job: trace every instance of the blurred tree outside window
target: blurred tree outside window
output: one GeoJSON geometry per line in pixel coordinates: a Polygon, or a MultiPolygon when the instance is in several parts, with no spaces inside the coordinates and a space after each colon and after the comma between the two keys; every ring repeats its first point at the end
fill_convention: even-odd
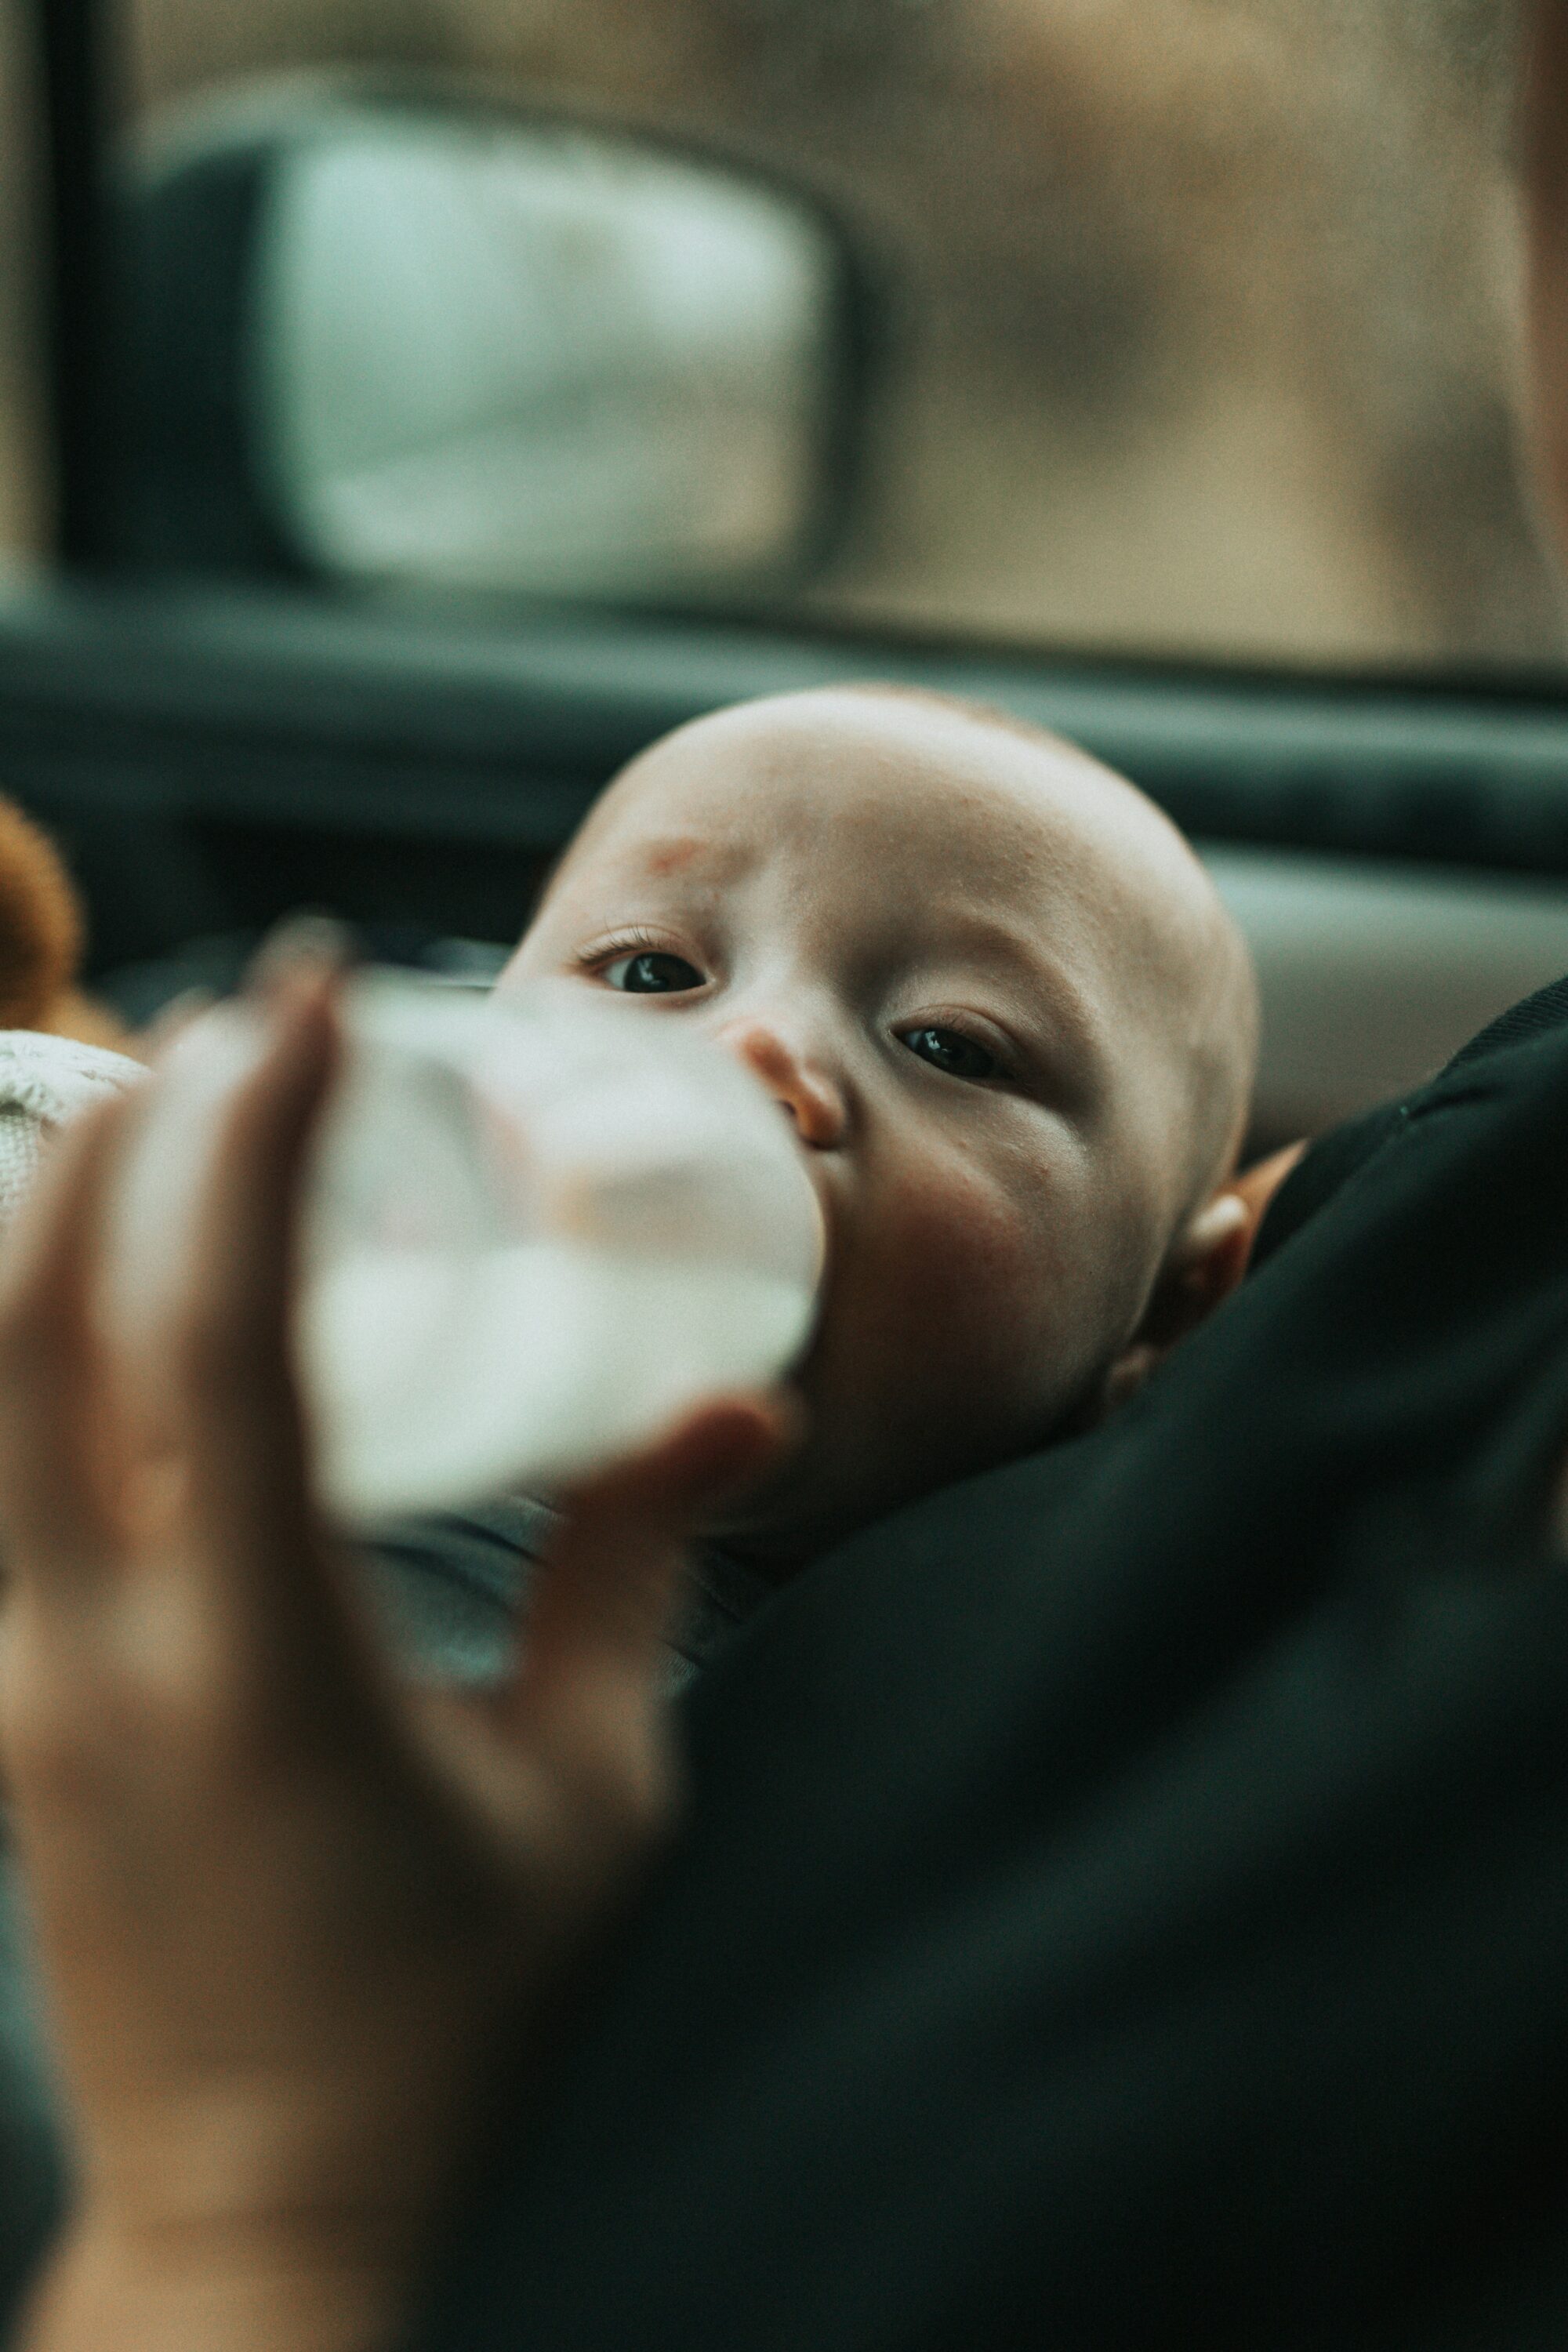
{"type": "Polygon", "coordinates": [[[789,610],[802,618],[1064,647],[1337,667],[1559,665],[1568,648],[1563,607],[1522,492],[1518,460],[1519,259],[1509,146],[1512,0],[132,0],[136,112],[148,121],[178,100],[285,69],[398,66],[710,143],[815,191],[850,231],[880,291],[885,343],[863,489],[843,545],[789,610]]]}

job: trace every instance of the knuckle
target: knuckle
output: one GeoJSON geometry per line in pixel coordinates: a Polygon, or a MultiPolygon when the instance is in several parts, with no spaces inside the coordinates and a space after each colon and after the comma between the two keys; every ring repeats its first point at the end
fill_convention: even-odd
{"type": "Polygon", "coordinates": [[[58,1673],[27,1676],[27,1686],[0,1712],[0,1751],[6,1783],[16,1801],[38,1822],[107,1821],[129,1800],[137,1805],[155,1791],[158,1806],[186,1813],[194,1799],[209,1807],[256,1779],[258,1727],[231,1688],[111,1669],[89,1675],[58,1673]]]}
{"type": "Polygon", "coordinates": [[[182,1751],[198,1753],[208,1741],[205,1703],[215,1664],[191,1641],[188,1625],[160,1606],[151,1612],[134,1588],[99,1591],[83,1609],[79,1596],[63,1609],[32,1591],[11,1598],[0,1612],[0,1736],[17,1782],[37,1798],[75,1807],[100,1800],[110,1784],[123,1785],[164,1769],[182,1751]]]}

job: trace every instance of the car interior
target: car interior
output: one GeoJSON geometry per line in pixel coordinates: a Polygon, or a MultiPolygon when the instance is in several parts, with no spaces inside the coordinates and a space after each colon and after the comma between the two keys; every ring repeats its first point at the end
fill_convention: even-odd
{"type": "MultiPolygon", "coordinates": [[[[1531,486],[1510,0],[16,0],[0,10],[0,789],[58,843],[87,911],[89,992],[135,1035],[192,989],[230,990],[274,925],[304,910],[341,919],[376,960],[479,990],[498,975],[559,852],[609,777],[659,734],[726,703],[835,682],[881,681],[973,698],[1060,732],[1134,780],[1191,836],[1247,938],[1262,983],[1262,1067],[1246,1149],[1260,1209],[1290,1147],[1419,1085],[1508,1005],[1568,973],[1568,608],[1531,486]]],[[[0,1871],[0,1997],[26,1948],[0,1871]]],[[[0,2216],[39,2237],[50,2212],[0,2216]]]]}
{"type": "Polygon", "coordinates": [[[1060,730],[1130,773],[1197,839],[1258,955],[1267,1018],[1255,1150],[1310,1132],[1421,1077],[1500,1007],[1568,967],[1568,744],[1563,623],[1516,466],[1506,54],[1495,13],[1374,0],[1353,16],[1279,0],[1215,12],[1184,0],[1053,15],[982,0],[658,0],[651,5],[249,0],[41,0],[14,13],[2,58],[12,158],[4,196],[5,590],[0,597],[0,782],[61,840],[90,907],[92,984],[138,1023],[191,976],[226,982],[268,924],[300,906],[345,916],[381,954],[482,981],[517,934],[545,865],[614,768],[659,730],[726,700],[838,678],[888,678],[973,695],[1060,730]]]}

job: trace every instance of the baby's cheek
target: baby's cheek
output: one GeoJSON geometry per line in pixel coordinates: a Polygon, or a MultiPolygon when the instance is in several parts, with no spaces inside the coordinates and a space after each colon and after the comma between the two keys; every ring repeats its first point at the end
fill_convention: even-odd
{"type": "Polygon", "coordinates": [[[800,1382],[813,1434],[796,1466],[796,1493],[853,1520],[1038,1443],[1077,1396],[1081,1374],[1072,1334],[1086,1318],[1069,1243],[1073,1217],[1047,1186],[1020,1188],[927,1165],[874,1202],[863,1193],[832,1275],[822,1333],[800,1382]]]}
{"type": "Polygon", "coordinates": [[[887,1309],[881,1325],[889,1353],[910,1373],[917,1360],[926,1378],[958,1391],[964,1382],[984,1387],[1026,1380],[1058,1354],[1064,1315],[1070,1321],[1072,1285],[1057,1221],[1034,1201],[1022,1205],[979,1182],[930,1181],[910,1186],[877,1236],[878,1284],[887,1309]]]}

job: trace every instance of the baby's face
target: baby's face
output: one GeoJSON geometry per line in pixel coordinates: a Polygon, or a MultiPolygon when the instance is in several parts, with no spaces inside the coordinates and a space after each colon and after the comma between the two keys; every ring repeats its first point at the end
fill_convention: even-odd
{"type": "Polygon", "coordinates": [[[651,1018],[697,1025],[752,1066],[788,1115],[826,1214],[829,1265],[819,1334],[794,1381],[807,1408],[807,1433],[796,1456],[726,1531],[785,1567],[897,1502],[1037,1444],[1096,1396],[1139,1322],[1192,1186],[1190,1026],[1214,916],[1201,872],[1180,839],[1138,795],[1089,763],[959,716],[888,698],[825,692],[741,707],[681,731],[642,756],[601,802],[566,857],[506,980],[563,974],[637,997],[651,1018]]]}

